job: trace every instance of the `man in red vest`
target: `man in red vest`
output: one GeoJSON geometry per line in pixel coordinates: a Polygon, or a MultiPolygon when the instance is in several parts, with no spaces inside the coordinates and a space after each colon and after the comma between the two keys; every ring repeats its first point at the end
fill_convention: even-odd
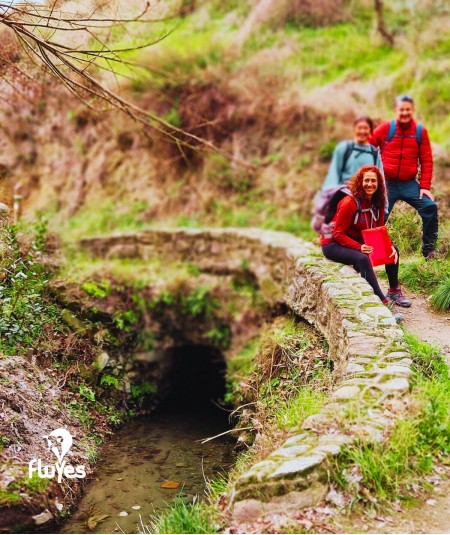
{"type": "Polygon", "coordinates": [[[427,130],[419,124],[414,121],[414,101],[409,95],[402,95],[396,98],[396,119],[382,123],[375,129],[369,142],[380,149],[388,193],[389,214],[397,200],[403,200],[416,209],[420,216],[423,224],[422,244],[422,253],[427,261],[436,257],[435,247],[438,235],[438,218],[437,207],[431,189],[433,166],[433,156],[427,130]]]}

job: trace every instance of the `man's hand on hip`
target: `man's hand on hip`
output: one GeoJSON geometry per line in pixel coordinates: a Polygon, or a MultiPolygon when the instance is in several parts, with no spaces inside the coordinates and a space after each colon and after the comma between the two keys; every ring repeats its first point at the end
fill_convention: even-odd
{"type": "Polygon", "coordinates": [[[422,199],[424,195],[433,201],[434,201],[434,197],[430,190],[424,189],[421,188],[420,191],[420,199],[422,199]]]}

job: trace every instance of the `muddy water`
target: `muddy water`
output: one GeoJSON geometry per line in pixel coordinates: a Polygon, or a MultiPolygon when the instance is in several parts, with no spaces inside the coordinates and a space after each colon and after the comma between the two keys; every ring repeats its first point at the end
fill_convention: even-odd
{"type": "Polygon", "coordinates": [[[117,432],[111,440],[103,449],[95,472],[87,485],[84,495],[75,513],[61,528],[61,533],[137,533],[142,531],[141,522],[148,523],[151,515],[165,507],[178,496],[188,502],[196,495],[202,495],[205,488],[205,479],[215,477],[229,468],[233,460],[233,441],[227,437],[214,440],[202,445],[199,440],[228,430],[227,414],[209,403],[186,406],[173,403],[151,417],[136,420],[117,432]],[[109,515],[92,530],[87,527],[87,520],[95,515],[109,515]],[[161,486],[166,481],[175,481],[181,485],[176,489],[166,489],[161,486]],[[129,515],[121,516],[125,511],[129,515]]]}

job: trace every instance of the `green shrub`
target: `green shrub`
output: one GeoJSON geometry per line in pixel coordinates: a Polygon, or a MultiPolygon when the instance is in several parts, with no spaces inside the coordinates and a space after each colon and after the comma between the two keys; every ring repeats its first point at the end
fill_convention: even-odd
{"type": "Polygon", "coordinates": [[[105,374],[101,378],[100,382],[100,386],[105,386],[109,387],[110,386],[114,388],[119,388],[120,384],[120,382],[118,378],[117,377],[105,374]]]}
{"type": "Polygon", "coordinates": [[[229,326],[224,324],[219,324],[218,326],[208,331],[206,335],[214,344],[223,349],[227,349],[230,345],[231,341],[231,330],[229,326]]]}
{"type": "Polygon", "coordinates": [[[81,396],[92,402],[95,402],[95,394],[93,390],[89,387],[83,383],[81,383],[78,388],[78,391],[81,396]]]}
{"type": "Polygon", "coordinates": [[[328,142],[321,144],[319,148],[319,158],[323,161],[327,161],[331,160],[335,148],[337,144],[337,140],[332,140],[328,142]]]}
{"type": "Polygon", "coordinates": [[[409,207],[401,204],[396,204],[390,216],[388,224],[389,234],[392,240],[398,247],[401,255],[420,253],[422,244],[421,237],[421,230],[422,226],[420,216],[409,207]]]}
{"type": "Polygon", "coordinates": [[[45,245],[46,227],[46,221],[42,220],[27,229],[29,238],[19,238],[19,227],[14,225],[0,228],[0,241],[2,245],[2,257],[0,263],[0,349],[6,355],[27,353],[28,348],[38,349],[48,335],[49,325],[53,331],[64,331],[57,307],[51,303],[46,294],[46,290],[49,276],[42,263],[42,256],[45,245]]]}

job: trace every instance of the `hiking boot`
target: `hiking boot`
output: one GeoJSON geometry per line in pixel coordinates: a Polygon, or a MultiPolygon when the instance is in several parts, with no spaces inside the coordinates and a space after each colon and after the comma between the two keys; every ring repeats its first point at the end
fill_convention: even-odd
{"type": "Polygon", "coordinates": [[[386,297],[392,302],[399,306],[408,308],[412,305],[411,301],[406,298],[403,293],[401,289],[402,288],[398,288],[393,291],[389,290],[386,297]]]}
{"type": "Polygon", "coordinates": [[[440,254],[435,250],[433,250],[425,255],[425,261],[427,262],[431,260],[437,260],[440,258],[440,254]]]}

